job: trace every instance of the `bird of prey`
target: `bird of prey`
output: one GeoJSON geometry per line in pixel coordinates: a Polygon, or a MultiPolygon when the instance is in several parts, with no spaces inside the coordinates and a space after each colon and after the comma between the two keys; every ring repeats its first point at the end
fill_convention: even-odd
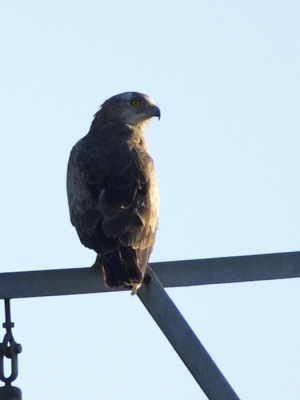
{"type": "Polygon", "coordinates": [[[153,161],[149,154],[144,134],[145,127],[152,117],[160,117],[160,111],[155,102],[150,96],[136,92],[126,92],[114,96],[105,101],[95,115],[88,133],[74,145],[70,155],[67,174],[67,191],[71,222],[75,227],[82,244],[98,253],[94,266],[102,266],[106,285],[111,288],[121,286],[131,289],[133,295],[137,292],[143,282],[150,254],[154,244],[158,221],[159,197],[156,176],[153,161]]]}

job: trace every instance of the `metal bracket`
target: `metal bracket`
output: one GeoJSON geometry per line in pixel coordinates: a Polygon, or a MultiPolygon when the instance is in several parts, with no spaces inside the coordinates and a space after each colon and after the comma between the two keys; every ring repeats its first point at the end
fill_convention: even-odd
{"type": "Polygon", "coordinates": [[[12,329],[15,323],[11,322],[10,303],[10,299],[5,299],[5,323],[3,323],[3,326],[6,330],[6,332],[2,343],[0,343],[0,381],[5,382],[5,386],[0,387],[0,400],[9,400],[13,399],[17,400],[21,400],[22,396],[20,389],[11,385],[12,382],[17,378],[18,374],[18,356],[22,351],[22,346],[15,341],[12,333],[12,329]],[[4,367],[4,357],[5,357],[11,360],[11,372],[9,376],[5,376],[4,367]]]}

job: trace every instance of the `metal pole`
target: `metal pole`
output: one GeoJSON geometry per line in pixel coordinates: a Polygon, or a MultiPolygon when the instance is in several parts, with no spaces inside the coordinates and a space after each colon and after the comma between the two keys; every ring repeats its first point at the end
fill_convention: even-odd
{"type": "Polygon", "coordinates": [[[149,284],[144,284],[137,294],[140,299],[182,360],[206,395],[211,400],[239,400],[239,398],[229,384],[208,353],[170,298],[150,267],[149,272],[153,279],[149,284]]]}

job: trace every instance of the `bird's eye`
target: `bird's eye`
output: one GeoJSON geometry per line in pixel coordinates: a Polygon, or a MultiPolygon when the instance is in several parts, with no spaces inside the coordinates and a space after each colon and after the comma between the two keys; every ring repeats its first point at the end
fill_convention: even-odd
{"type": "Polygon", "coordinates": [[[138,107],[140,107],[141,103],[141,101],[137,99],[135,99],[132,101],[132,105],[137,108],[138,107]]]}

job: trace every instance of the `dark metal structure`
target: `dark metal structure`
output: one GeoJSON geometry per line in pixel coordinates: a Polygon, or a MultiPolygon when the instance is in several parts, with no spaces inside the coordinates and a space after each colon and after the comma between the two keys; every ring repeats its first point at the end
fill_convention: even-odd
{"type": "MultiPolygon", "coordinates": [[[[281,279],[300,277],[300,252],[282,253],[219,258],[157,263],[152,263],[148,270],[153,280],[139,289],[138,296],[145,306],[206,395],[211,400],[235,400],[239,399],[214,362],[176,307],[164,289],[168,287],[176,287],[224,283],[281,279]]],[[[112,291],[104,285],[101,269],[93,267],[87,268],[35,271],[8,273],[0,273],[0,298],[6,299],[6,309],[7,311],[8,299],[19,298],[105,292],[112,291]]],[[[10,397],[4,397],[0,387],[0,400],[5,400],[10,397]]],[[[6,312],[6,324],[11,322],[6,312]]],[[[5,381],[1,377],[0,370],[0,380],[5,381]]]]}
{"type": "Polygon", "coordinates": [[[12,327],[13,329],[15,323],[11,322],[10,301],[9,299],[5,299],[5,323],[3,323],[3,327],[7,330],[2,343],[0,343],[0,381],[5,382],[5,386],[0,387],[0,399],[3,400],[21,400],[22,396],[20,389],[11,385],[12,382],[17,378],[18,374],[18,354],[21,353],[22,349],[21,345],[17,343],[14,339],[12,332],[12,327]],[[4,358],[7,358],[11,360],[11,371],[10,375],[6,376],[4,369],[4,358]]]}

